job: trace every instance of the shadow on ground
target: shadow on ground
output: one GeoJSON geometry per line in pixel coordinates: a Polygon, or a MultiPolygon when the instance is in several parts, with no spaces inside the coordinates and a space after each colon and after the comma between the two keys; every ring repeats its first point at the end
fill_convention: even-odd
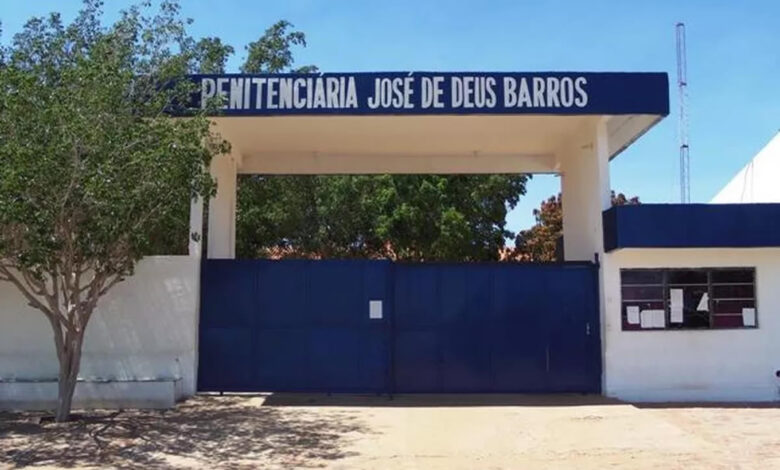
{"type": "Polygon", "coordinates": [[[264,398],[263,406],[280,407],[289,406],[386,407],[455,407],[508,406],[582,406],[626,404],[618,400],[599,395],[587,394],[415,394],[379,395],[337,394],[290,393],[271,393],[264,398]]]}
{"type": "Polygon", "coordinates": [[[249,397],[222,397],[198,396],[168,411],[93,412],[70,423],[40,423],[42,413],[0,413],[0,463],[17,467],[32,465],[46,465],[60,467],[92,466],[122,468],[176,468],[189,467],[256,468],[258,461],[271,467],[288,468],[320,467],[353,454],[344,450],[351,440],[350,433],[367,433],[366,427],[353,416],[335,411],[326,416],[314,415],[303,410],[262,407],[249,397]]]}
{"type": "Polygon", "coordinates": [[[679,409],[690,408],[759,409],[780,407],[780,401],[763,402],[628,402],[600,395],[567,393],[551,394],[400,394],[392,395],[358,394],[294,393],[277,393],[259,394],[240,394],[228,396],[263,397],[263,407],[303,407],[307,406],[324,407],[396,407],[405,408],[424,407],[428,408],[447,407],[562,407],[626,405],[641,409],[679,409]]]}
{"type": "Polygon", "coordinates": [[[780,408],[780,401],[775,401],[771,402],[666,402],[654,403],[650,402],[646,403],[632,403],[633,406],[640,409],[682,409],[695,408],[718,409],[765,409],[780,408]]]}

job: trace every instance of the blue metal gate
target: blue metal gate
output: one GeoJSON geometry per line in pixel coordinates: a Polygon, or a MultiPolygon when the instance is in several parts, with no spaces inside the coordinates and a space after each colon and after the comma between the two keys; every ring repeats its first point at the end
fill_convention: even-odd
{"type": "Polygon", "coordinates": [[[205,260],[202,269],[198,389],[205,391],[446,392],[599,392],[601,375],[597,267],[588,263],[545,264],[473,263],[412,264],[369,260],[280,261],[260,260],[205,260]]]}
{"type": "Polygon", "coordinates": [[[601,374],[597,269],[591,264],[398,264],[396,268],[394,344],[395,348],[395,390],[405,392],[599,392],[601,374]]]}

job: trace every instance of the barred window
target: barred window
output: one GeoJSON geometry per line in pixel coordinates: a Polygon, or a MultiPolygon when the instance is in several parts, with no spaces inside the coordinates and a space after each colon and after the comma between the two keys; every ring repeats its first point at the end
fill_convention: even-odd
{"type": "Polygon", "coordinates": [[[756,328],[758,324],[756,307],[755,268],[697,268],[693,269],[621,269],[621,310],[623,330],[696,329],[740,328],[756,328]]]}

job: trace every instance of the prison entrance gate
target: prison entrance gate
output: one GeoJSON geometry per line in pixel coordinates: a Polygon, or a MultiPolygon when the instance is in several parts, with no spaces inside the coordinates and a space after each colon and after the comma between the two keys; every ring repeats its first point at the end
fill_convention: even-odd
{"type": "Polygon", "coordinates": [[[539,264],[485,263],[399,263],[371,260],[211,260],[203,260],[202,273],[198,387],[200,391],[289,391],[402,393],[421,392],[600,392],[601,370],[597,267],[590,263],[539,264]]]}

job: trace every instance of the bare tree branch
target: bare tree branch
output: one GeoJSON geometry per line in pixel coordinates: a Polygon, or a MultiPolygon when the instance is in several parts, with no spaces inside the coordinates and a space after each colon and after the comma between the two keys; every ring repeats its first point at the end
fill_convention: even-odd
{"type": "Polygon", "coordinates": [[[35,274],[29,272],[25,269],[22,269],[21,271],[23,279],[32,292],[40,296],[45,296],[47,293],[45,288],[45,284],[40,280],[35,278],[35,274]]]}
{"type": "Polygon", "coordinates": [[[120,282],[124,280],[124,276],[120,275],[114,275],[112,279],[108,281],[108,282],[99,292],[99,296],[103,296],[104,295],[115,285],[120,282]]]}

